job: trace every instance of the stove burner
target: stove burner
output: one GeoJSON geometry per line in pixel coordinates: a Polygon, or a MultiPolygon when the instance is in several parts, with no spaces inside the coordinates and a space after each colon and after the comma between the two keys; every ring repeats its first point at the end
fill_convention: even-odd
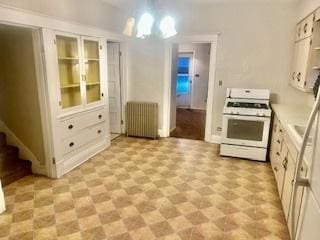
{"type": "Polygon", "coordinates": [[[228,102],[227,107],[239,108],[243,108],[260,109],[268,109],[268,105],[263,103],[255,103],[239,102],[228,102]]]}

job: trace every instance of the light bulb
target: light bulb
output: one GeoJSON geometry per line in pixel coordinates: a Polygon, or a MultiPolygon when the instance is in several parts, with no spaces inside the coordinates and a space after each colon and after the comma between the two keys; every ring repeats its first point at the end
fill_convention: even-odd
{"type": "Polygon", "coordinates": [[[154,23],[154,19],[152,15],[149,13],[147,12],[143,14],[140,19],[137,26],[137,37],[140,38],[144,38],[149,35],[151,35],[153,23],[154,23]]]}
{"type": "Polygon", "coordinates": [[[175,25],[175,21],[173,17],[169,16],[165,16],[161,21],[159,25],[160,30],[163,38],[169,38],[177,34],[176,28],[175,25]]]}
{"type": "Polygon", "coordinates": [[[124,28],[123,34],[130,37],[133,35],[133,31],[135,23],[135,18],[131,17],[130,19],[129,17],[126,23],[125,30],[124,28]]]}

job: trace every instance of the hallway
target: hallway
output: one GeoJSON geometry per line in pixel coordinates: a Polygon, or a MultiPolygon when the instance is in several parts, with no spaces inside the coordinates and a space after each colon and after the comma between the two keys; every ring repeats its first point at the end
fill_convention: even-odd
{"type": "Polygon", "coordinates": [[[172,137],[189,139],[198,140],[204,140],[205,131],[206,111],[202,110],[187,109],[181,108],[177,108],[177,113],[176,128],[175,130],[171,132],[170,136],[172,137]]]}

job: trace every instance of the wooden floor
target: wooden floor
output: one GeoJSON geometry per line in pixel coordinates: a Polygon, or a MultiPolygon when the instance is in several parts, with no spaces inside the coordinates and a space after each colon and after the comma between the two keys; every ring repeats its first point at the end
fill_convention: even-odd
{"type": "Polygon", "coordinates": [[[178,108],[177,111],[176,129],[175,130],[171,132],[170,136],[173,137],[189,139],[200,140],[204,140],[205,128],[206,111],[202,110],[198,110],[186,109],[178,108]]]}

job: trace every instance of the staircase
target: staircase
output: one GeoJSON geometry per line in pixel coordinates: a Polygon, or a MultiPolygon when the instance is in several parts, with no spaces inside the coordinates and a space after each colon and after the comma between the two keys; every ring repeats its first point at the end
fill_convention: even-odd
{"type": "Polygon", "coordinates": [[[18,148],[13,146],[7,145],[6,136],[5,134],[0,132],[0,176],[1,182],[3,186],[7,185],[25,176],[32,174],[31,167],[31,162],[26,160],[21,160],[19,157],[19,150],[18,148]]]}

